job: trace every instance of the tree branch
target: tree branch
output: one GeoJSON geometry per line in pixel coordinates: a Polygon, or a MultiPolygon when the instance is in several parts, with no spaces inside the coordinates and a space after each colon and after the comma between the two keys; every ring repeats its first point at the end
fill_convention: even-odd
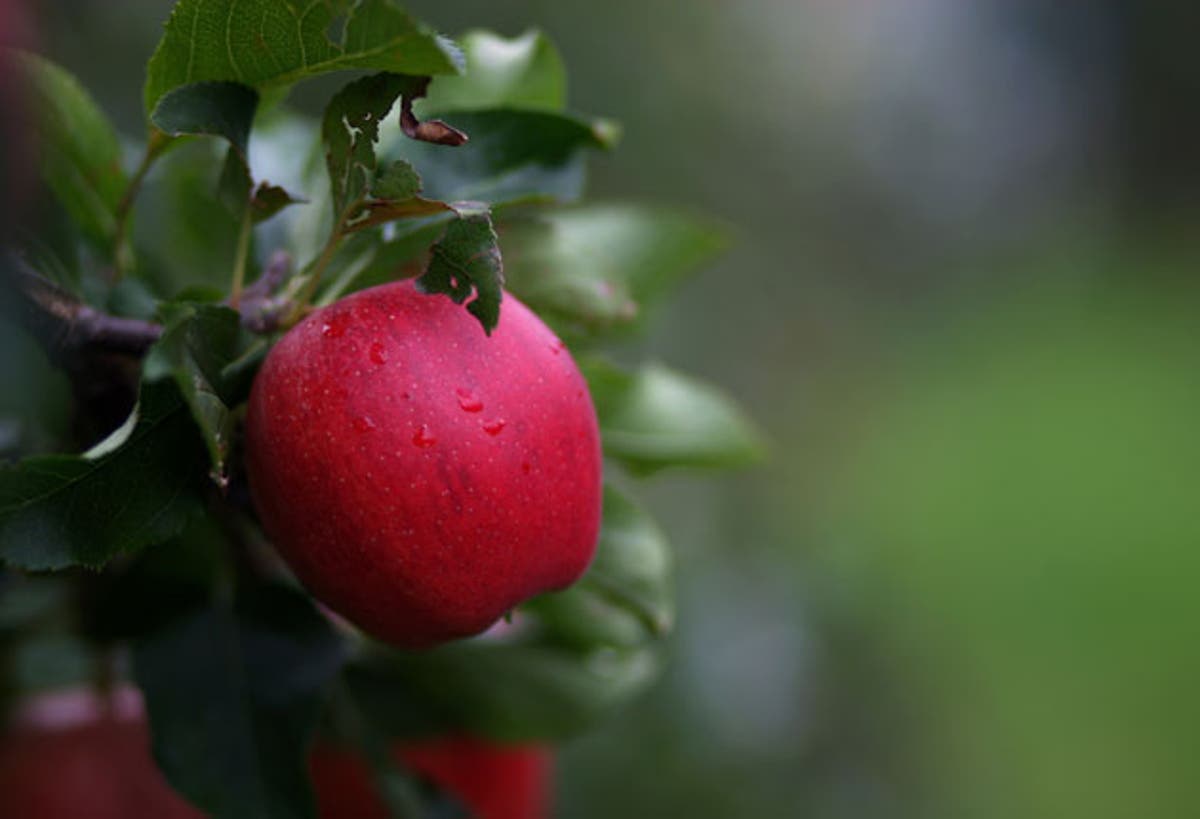
{"type": "Polygon", "coordinates": [[[21,259],[10,257],[10,272],[8,277],[18,298],[19,318],[52,357],[59,359],[68,358],[85,349],[140,357],[163,334],[161,325],[143,320],[112,316],[87,305],[65,290],[42,276],[21,259]]]}

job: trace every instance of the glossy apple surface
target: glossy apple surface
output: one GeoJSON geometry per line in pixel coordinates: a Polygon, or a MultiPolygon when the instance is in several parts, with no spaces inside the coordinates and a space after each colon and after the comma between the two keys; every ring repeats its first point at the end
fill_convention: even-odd
{"type": "MultiPolygon", "coordinates": [[[[454,737],[394,745],[393,752],[398,761],[410,770],[458,799],[481,819],[546,819],[550,814],[553,767],[552,752],[544,746],[502,746],[467,737],[454,737]]],[[[320,819],[386,819],[388,814],[372,783],[367,766],[355,752],[321,744],[312,753],[310,764],[320,819]]]]}
{"type": "Polygon", "coordinates": [[[108,701],[93,692],[80,690],[40,698],[21,709],[0,739],[0,817],[7,819],[118,819],[149,816],[158,819],[204,819],[202,814],[171,789],[151,756],[149,734],[136,692],[121,688],[108,701]]]}
{"type": "Polygon", "coordinates": [[[535,594],[569,586],[587,569],[596,545],[601,511],[601,454],[596,418],[587,386],[563,343],[517,299],[505,294],[498,327],[487,337],[476,319],[446,296],[421,294],[410,280],[363,290],[314,313],[288,332],[267,357],[253,384],[246,421],[246,462],[253,498],[264,528],[298,577],[318,599],[372,635],[402,647],[419,648],[481,632],[517,604],[535,594]]]}

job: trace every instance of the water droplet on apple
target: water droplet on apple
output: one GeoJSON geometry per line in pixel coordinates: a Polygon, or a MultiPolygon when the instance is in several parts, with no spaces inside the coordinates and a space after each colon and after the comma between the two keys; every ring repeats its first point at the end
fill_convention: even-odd
{"type": "Polygon", "coordinates": [[[321,330],[322,334],[325,338],[329,338],[333,339],[341,337],[345,331],[345,325],[344,321],[334,317],[324,323],[321,330]]]}
{"type": "Polygon", "coordinates": [[[529,462],[523,462],[521,465],[521,470],[523,474],[529,474],[531,471],[531,466],[529,462]]]}
{"type": "Polygon", "coordinates": [[[464,388],[458,388],[456,391],[458,402],[462,410],[473,413],[482,411],[484,407],[483,402],[471,391],[464,388]]]}
{"type": "Polygon", "coordinates": [[[498,418],[483,422],[482,426],[483,430],[490,435],[494,436],[499,435],[506,425],[506,421],[502,419],[498,418]]]}
{"type": "Polygon", "coordinates": [[[428,448],[434,446],[437,440],[427,425],[422,424],[412,438],[413,444],[421,448],[428,448]]]}
{"type": "Polygon", "coordinates": [[[372,419],[366,416],[359,416],[352,419],[352,426],[358,433],[365,433],[376,429],[376,424],[372,419]]]}
{"type": "Polygon", "coordinates": [[[566,345],[561,339],[555,338],[549,346],[552,353],[556,355],[560,354],[565,349],[566,345]]]}
{"type": "Polygon", "coordinates": [[[387,353],[382,343],[375,342],[370,345],[369,352],[369,358],[375,365],[382,365],[386,363],[387,359],[387,353]]]}

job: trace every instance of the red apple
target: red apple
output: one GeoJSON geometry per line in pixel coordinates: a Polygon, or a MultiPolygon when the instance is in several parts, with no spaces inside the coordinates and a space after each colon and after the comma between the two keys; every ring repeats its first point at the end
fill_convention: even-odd
{"type": "Polygon", "coordinates": [[[601,511],[601,455],[596,417],[585,381],[561,341],[517,299],[505,294],[499,324],[489,338],[472,315],[444,295],[426,295],[408,280],[361,291],[310,315],[285,335],[267,357],[253,385],[246,422],[246,464],[254,502],[266,531],[298,577],[319,600],[369,633],[401,647],[420,648],[483,631],[515,605],[536,594],[569,586],[587,569],[596,545],[601,511]]]}
{"type": "Polygon", "coordinates": [[[0,817],[16,819],[127,819],[131,817],[154,817],[158,819],[203,819],[203,815],[172,790],[151,757],[149,736],[136,690],[122,688],[107,700],[90,691],[73,691],[39,698],[20,709],[0,741],[0,817]]]}
{"type": "MultiPolygon", "coordinates": [[[[550,749],[540,746],[502,746],[475,739],[463,737],[395,745],[393,753],[401,764],[460,800],[481,819],[545,819],[549,814],[553,760],[550,749]]],[[[320,819],[386,819],[388,814],[371,781],[368,769],[357,752],[320,744],[311,755],[310,766],[320,819]]]]}

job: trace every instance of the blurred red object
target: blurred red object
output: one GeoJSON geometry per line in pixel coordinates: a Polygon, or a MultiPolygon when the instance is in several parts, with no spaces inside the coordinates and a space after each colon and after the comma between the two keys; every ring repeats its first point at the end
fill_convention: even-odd
{"type": "Polygon", "coordinates": [[[141,816],[157,819],[203,819],[203,815],[172,790],[151,757],[149,736],[138,691],[122,687],[106,699],[95,692],[81,689],[35,697],[18,708],[0,740],[0,817],[15,819],[130,819],[141,816]]]}
{"type": "Polygon", "coordinates": [[[19,0],[0,0],[0,223],[0,240],[8,220],[8,214],[17,210],[27,198],[32,176],[26,160],[31,150],[25,89],[17,67],[8,48],[31,48],[34,41],[32,23],[25,4],[19,0]]]}
{"type": "MultiPolygon", "coordinates": [[[[457,737],[396,745],[393,750],[398,760],[411,770],[460,800],[481,819],[547,819],[550,809],[553,760],[550,750],[542,746],[502,746],[471,738],[457,737]]],[[[387,819],[388,813],[374,787],[367,767],[356,752],[331,746],[318,746],[311,756],[310,767],[321,819],[387,819]]]]}

